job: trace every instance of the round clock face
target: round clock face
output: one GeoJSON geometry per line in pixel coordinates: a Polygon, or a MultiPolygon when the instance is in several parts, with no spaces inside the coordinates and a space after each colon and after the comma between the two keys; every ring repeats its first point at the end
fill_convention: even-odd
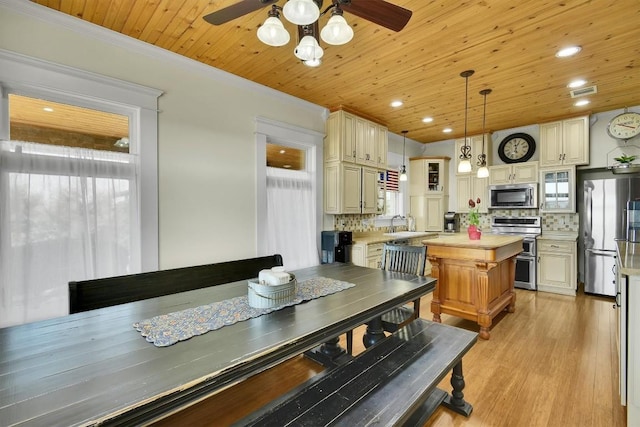
{"type": "Polygon", "coordinates": [[[499,157],[506,163],[513,163],[524,162],[530,159],[534,154],[536,146],[535,141],[530,135],[523,133],[517,133],[508,136],[499,144],[498,151],[499,157]]]}
{"type": "Polygon", "coordinates": [[[631,112],[627,112],[616,116],[609,123],[607,127],[607,131],[611,137],[623,140],[628,140],[640,134],[640,113],[631,112]]]}

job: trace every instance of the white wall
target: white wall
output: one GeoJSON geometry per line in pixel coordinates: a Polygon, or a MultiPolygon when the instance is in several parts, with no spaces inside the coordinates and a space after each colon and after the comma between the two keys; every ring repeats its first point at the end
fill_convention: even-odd
{"type": "Polygon", "coordinates": [[[53,62],[160,89],[166,94],[159,99],[159,222],[160,268],[168,268],[256,256],[256,156],[255,117],[260,116],[323,133],[325,109],[258,85],[135,40],[25,1],[0,0],[0,48],[53,62]]]}

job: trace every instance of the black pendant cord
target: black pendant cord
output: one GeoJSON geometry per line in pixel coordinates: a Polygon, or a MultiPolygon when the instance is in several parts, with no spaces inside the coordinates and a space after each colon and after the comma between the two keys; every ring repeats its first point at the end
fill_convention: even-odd
{"type": "Polygon", "coordinates": [[[486,96],[493,91],[490,89],[485,89],[481,91],[480,90],[480,94],[484,96],[483,116],[482,137],[483,138],[482,143],[482,153],[478,156],[478,160],[477,165],[483,167],[487,166],[486,165],[485,142],[486,118],[486,96]]]}
{"type": "Polygon", "coordinates": [[[464,124],[464,142],[463,147],[460,148],[462,153],[459,158],[462,160],[467,160],[471,159],[471,147],[467,145],[467,125],[468,95],[468,78],[474,74],[475,70],[466,70],[461,73],[460,76],[465,78],[465,101],[464,124]]]}

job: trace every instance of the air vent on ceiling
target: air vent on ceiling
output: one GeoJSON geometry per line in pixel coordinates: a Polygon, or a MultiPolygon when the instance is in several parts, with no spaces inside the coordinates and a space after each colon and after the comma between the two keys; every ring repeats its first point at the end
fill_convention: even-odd
{"type": "Polygon", "coordinates": [[[571,97],[573,98],[591,95],[597,93],[597,86],[589,86],[591,87],[586,87],[573,90],[570,91],[571,97]]]}

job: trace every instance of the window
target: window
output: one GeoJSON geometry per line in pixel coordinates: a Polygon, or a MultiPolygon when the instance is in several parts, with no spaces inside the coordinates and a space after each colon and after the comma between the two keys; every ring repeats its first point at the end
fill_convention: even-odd
{"type": "Polygon", "coordinates": [[[157,99],[159,91],[0,51],[0,136],[2,140],[0,154],[0,302],[0,327],[68,314],[67,281],[157,269],[157,99]],[[70,116],[51,120],[56,111],[70,116]],[[101,124],[108,124],[109,132],[98,131],[101,124]],[[91,114],[91,119],[82,127],[82,118],[91,114]],[[85,93],[78,95],[79,86],[85,93]],[[23,142],[10,139],[33,141],[23,142]]]}

